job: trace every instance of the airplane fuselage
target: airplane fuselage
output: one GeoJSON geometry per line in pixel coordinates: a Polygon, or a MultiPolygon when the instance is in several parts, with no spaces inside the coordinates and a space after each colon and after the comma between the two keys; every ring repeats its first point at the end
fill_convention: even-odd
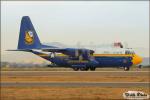
{"type": "Polygon", "coordinates": [[[56,54],[55,57],[51,57],[47,54],[42,53],[34,51],[31,51],[35,54],[47,60],[60,67],[72,67],[72,68],[76,67],[81,68],[79,67],[84,67],[91,66],[91,65],[97,68],[98,67],[124,67],[128,67],[128,68],[133,65],[135,65],[141,62],[141,58],[137,55],[135,54],[93,54],[92,58],[96,59],[95,60],[95,62],[91,62],[87,60],[84,59],[80,60],[77,58],[70,57],[66,55],[62,54],[56,54]]]}

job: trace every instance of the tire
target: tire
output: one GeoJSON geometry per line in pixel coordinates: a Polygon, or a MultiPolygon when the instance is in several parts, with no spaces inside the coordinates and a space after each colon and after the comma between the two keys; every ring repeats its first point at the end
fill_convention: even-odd
{"type": "Polygon", "coordinates": [[[73,69],[74,71],[78,71],[80,69],[78,67],[74,67],[73,69]]]}
{"type": "Polygon", "coordinates": [[[129,71],[130,67],[124,67],[125,72],[126,71],[129,71]]]}
{"type": "Polygon", "coordinates": [[[89,69],[89,67],[86,67],[86,71],[90,70],[89,69]]]}
{"type": "Polygon", "coordinates": [[[139,65],[138,68],[141,69],[142,67],[142,65],[139,65]]]}
{"type": "Polygon", "coordinates": [[[90,67],[91,72],[92,71],[95,71],[96,67],[90,67]]]}
{"type": "Polygon", "coordinates": [[[83,71],[87,71],[89,69],[86,67],[80,67],[80,70],[83,71]]]}

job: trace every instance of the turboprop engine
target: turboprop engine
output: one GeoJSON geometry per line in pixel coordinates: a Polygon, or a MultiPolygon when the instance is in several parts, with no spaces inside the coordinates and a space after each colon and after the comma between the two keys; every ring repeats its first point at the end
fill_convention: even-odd
{"type": "Polygon", "coordinates": [[[66,49],[68,50],[62,53],[65,54],[71,57],[81,57],[81,55],[83,59],[86,60],[87,60],[93,55],[94,51],[93,50],[85,49],[74,49],[68,48],[70,49],[66,49]]]}

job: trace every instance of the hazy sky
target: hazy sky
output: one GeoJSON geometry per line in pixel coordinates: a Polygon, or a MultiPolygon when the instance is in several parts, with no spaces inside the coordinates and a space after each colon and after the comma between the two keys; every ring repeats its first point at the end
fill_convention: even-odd
{"type": "Polygon", "coordinates": [[[1,12],[1,27],[2,31],[1,35],[2,53],[5,53],[4,50],[9,49],[16,49],[18,41],[18,38],[20,23],[22,16],[30,16],[33,24],[40,38],[41,42],[59,42],[70,45],[74,45],[78,42],[81,42],[83,44],[89,44],[91,41],[95,44],[111,43],[115,41],[127,42],[129,46],[133,48],[138,48],[143,50],[142,56],[148,56],[149,50],[149,1],[49,1],[51,2],[45,1],[29,1],[31,2],[24,1],[18,2],[20,1],[2,1],[1,12]]]}

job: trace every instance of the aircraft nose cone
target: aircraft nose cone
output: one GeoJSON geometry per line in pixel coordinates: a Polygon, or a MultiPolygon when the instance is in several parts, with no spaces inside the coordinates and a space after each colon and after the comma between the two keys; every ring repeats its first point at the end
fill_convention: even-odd
{"type": "Polygon", "coordinates": [[[135,64],[136,65],[141,63],[142,62],[142,58],[140,56],[136,55],[134,55],[133,60],[133,64],[135,64]]]}

